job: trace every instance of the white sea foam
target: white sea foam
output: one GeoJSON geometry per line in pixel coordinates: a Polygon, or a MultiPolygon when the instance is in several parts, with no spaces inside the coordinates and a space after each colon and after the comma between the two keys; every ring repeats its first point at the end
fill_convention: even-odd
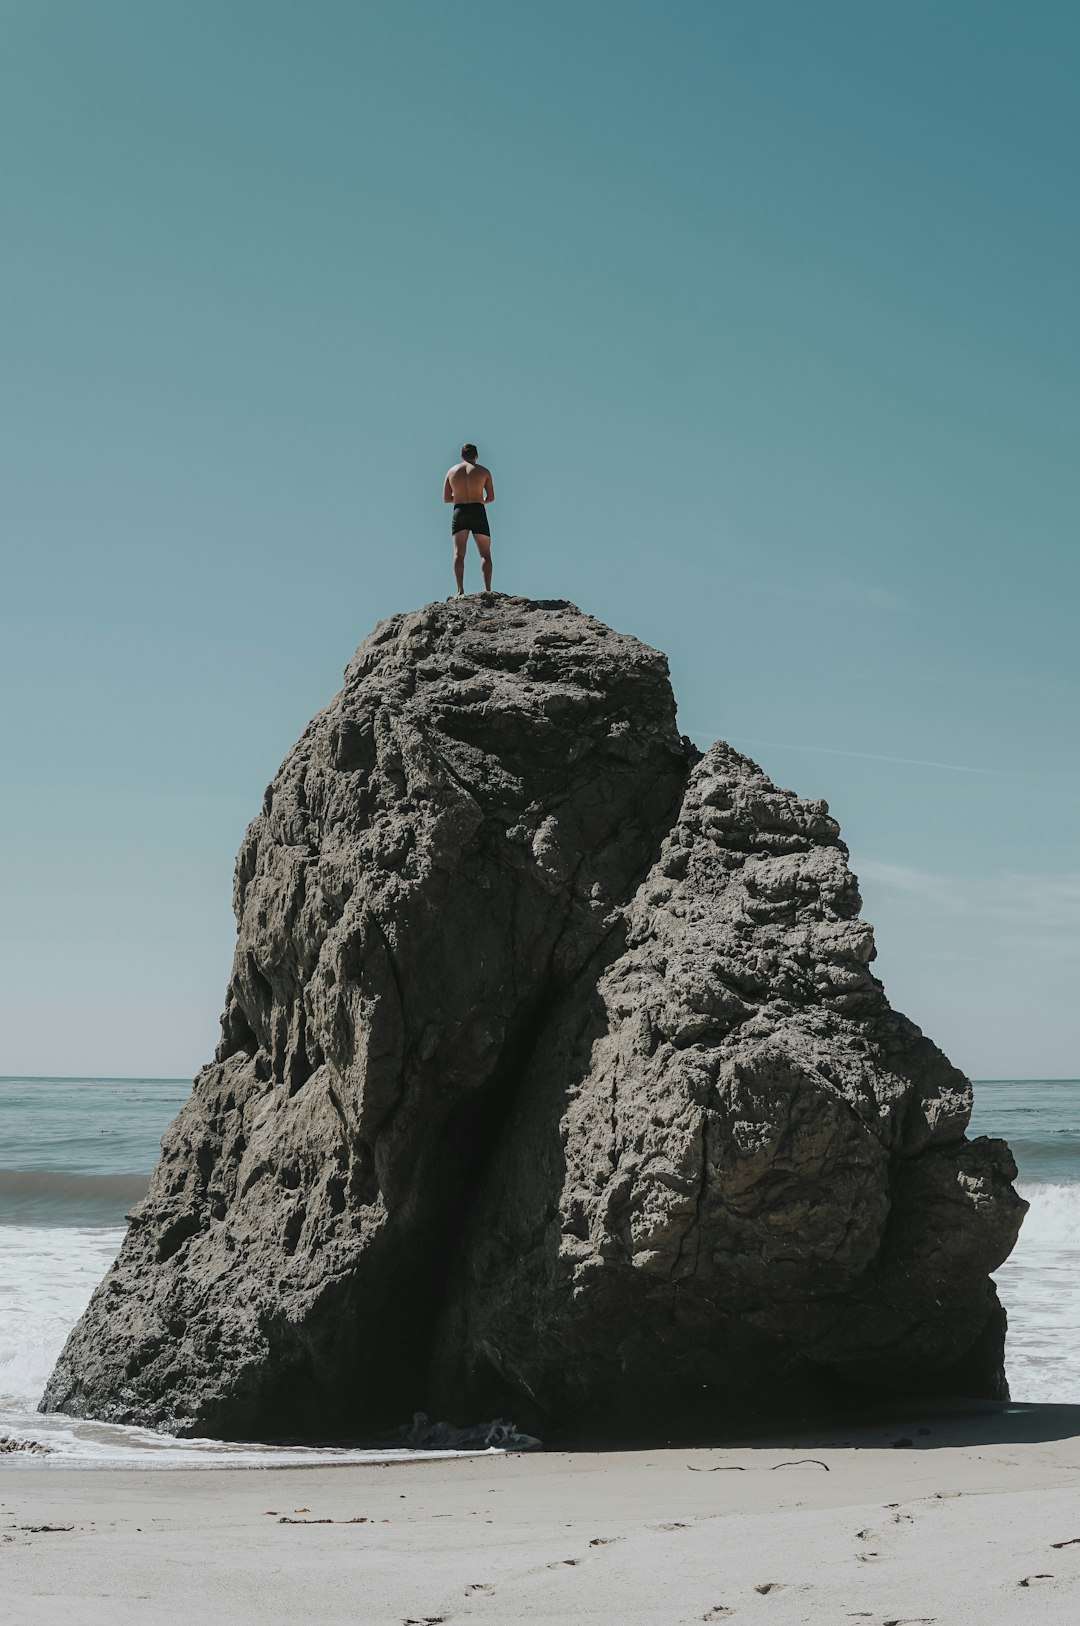
{"type": "Polygon", "coordinates": [[[124,1234],[122,1229],[10,1226],[0,1229],[0,1413],[5,1419],[18,1407],[33,1409],[40,1397],[65,1338],[116,1255],[124,1234]]]}
{"type": "Polygon", "coordinates": [[[37,1441],[51,1449],[47,1458],[18,1455],[3,1458],[7,1463],[50,1463],[155,1467],[268,1466],[305,1463],[431,1458],[477,1454],[447,1451],[243,1446],[210,1440],[181,1440],[144,1430],[73,1419],[61,1414],[38,1414],[37,1405],[64,1341],[117,1252],[124,1230],[65,1227],[0,1226],[0,1434],[37,1441]]]}
{"type": "Polygon", "coordinates": [[[1013,1399],[1024,1402],[1080,1402],[1080,1184],[1021,1183],[1017,1188],[1030,1204],[1015,1251],[994,1276],[1008,1313],[1007,1368],[1013,1399]]]}

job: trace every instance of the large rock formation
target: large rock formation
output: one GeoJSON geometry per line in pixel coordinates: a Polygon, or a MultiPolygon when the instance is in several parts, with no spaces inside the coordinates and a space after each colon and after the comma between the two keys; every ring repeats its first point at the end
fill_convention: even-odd
{"type": "Polygon", "coordinates": [[[341,694],[308,728],[275,777],[238,857],[235,892],[238,942],[218,1053],[164,1139],[162,1158],[120,1254],[62,1352],[42,1406],[172,1431],[234,1438],[357,1435],[427,1406],[482,1415],[508,1406],[536,1430],[642,1436],[680,1426],[704,1432],[829,1394],[922,1390],[1000,1395],[1005,1322],[988,1275],[1011,1250],[1023,1211],[1004,1143],[965,1139],[971,1085],[916,1028],[891,1010],[868,966],[875,950],[837,828],[824,803],[799,800],[723,744],[701,757],[678,733],[664,657],[564,604],[495,596],[436,605],[383,623],[357,651],[341,694]]]}

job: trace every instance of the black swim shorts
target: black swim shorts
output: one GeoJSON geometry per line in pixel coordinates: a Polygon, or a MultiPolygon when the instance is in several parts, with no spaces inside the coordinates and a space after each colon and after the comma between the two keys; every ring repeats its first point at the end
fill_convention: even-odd
{"type": "Polygon", "coordinates": [[[455,505],[452,512],[452,535],[464,531],[470,531],[477,535],[490,536],[486,507],[484,503],[475,502],[455,505]]]}

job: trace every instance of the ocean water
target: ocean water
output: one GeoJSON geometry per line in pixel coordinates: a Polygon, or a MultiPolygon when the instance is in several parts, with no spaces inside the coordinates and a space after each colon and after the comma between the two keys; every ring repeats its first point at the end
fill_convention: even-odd
{"type": "MultiPolygon", "coordinates": [[[[0,1078],[0,1433],[37,1440],[51,1447],[53,1461],[184,1466],[360,1460],[418,1453],[297,1448],[242,1447],[211,1441],[179,1441],[147,1431],[37,1414],[37,1403],[64,1341],[121,1244],[126,1210],[144,1193],[161,1135],[190,1092],[190,1081],[0,1078]]],[[[1010,1319],[1007,1362],[1013,1397],[1021,1401],[1080,1401],[1080,1081],[990,1081],[976,1084],[972,1134],[1000,1135],[1010,1142],[1020,1169],[1020,1190],[1031,1204],[1018,1247],[996,1276],[1010,1319]]]]}
{"type": "Polygon", "coordinates": [[[1076,1080],[976,1081],[974,1110],[968,1134],[1004,1137],[1013,1151],[1019,1171],[1017,1188],[1030,1205],[1014,1252],[994,1276],[1010,1320],[1005,1360],[1013,1399],[1025,1402],[1080,1402],[1080,1081],[1076,1080]]]}

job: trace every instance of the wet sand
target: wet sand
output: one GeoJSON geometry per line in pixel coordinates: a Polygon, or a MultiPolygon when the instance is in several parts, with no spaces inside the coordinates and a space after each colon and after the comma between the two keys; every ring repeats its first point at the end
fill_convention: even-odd
{"type": "Polygon", "coordinates": [[[27,1460],[0,1464],[0,1609],[17,1626],[133,1626],[147,1622],[232,1626],[289,1626],[302,1621],[398,1626],[529,1621],[651,1626],[706,1621],[934,1626],[1051,1626],[1080,1619],[1080,1407],[969,1407],[956,1417],[912,1410],[892,1424],[721,1449],[665,1449],[498,1456],[334,1468],[163,1470],[78,1468],[27,1460]]]}

